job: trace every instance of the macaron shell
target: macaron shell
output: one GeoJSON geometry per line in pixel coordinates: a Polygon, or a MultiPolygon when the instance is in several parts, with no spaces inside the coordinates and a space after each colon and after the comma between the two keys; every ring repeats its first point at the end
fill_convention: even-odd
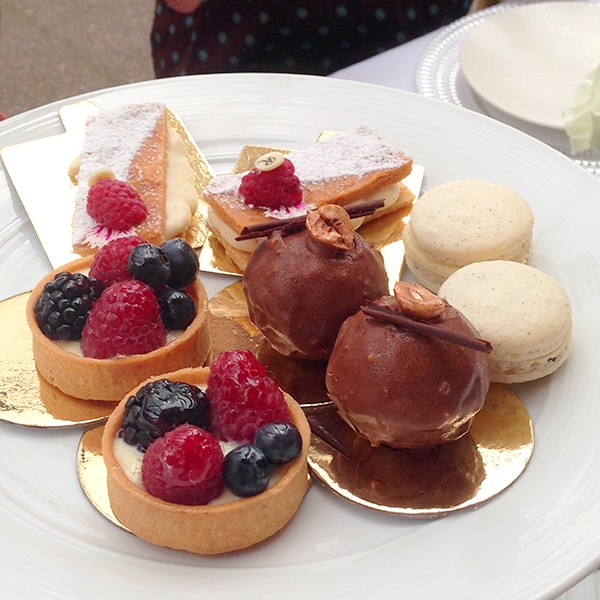
{"type": "Polygon", "coordinates": [[[510,383],[536,379],[555,371],[566,359],[569,352],[572,323],[571,311],[568,297],[556,280],[534,267],[510,261],[485,261],[471,264],[458,270],[446,280],[439,290],[439,295],[460,311],[478,331],[481,337],[492,343],[494,350],[489,356],[491,381],[510,383]]]}
{"type": "Polygon", "coordinates": [[[415,279],[435,292],[441,283],[457,269],[473,262],[489,260],[508,260],[526,263],[531,255],[534,218],[531,209],[519,195],[507,187],[488,181],[473,179],[446,182],[425,192],[413,208],[410,219],[403,236],[406,254],[413,263],[415,279]]]}

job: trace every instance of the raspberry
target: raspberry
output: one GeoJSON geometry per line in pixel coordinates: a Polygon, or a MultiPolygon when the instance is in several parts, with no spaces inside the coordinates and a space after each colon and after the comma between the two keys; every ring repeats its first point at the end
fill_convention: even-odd
{"type": "Polygon", "coordinates": [[[261,171],[253,169],[243,177],[239,190],[244,199],[245,204],[267,208],[276,209],[282,207],[291,207],[300,204],[302,200],[302,193],[299,180],[294,174],[295,170],[290,160],[286,159],[280,166],[270,171],[261,171]]]}
{"type": "Polygon", "coordinates": [[[113,240],[101,248],[95,256],[91,265],[90,271],[90,275],[94,277],[107,287],[119,281],[123,281],[131,278],[128,269],[128,260],[132,249],[140,244],[147,243],[146,240],[136,236],[128,236],[113,240]]]}
{"type": "Polygon", "coordinates": [[[189,505],[197,505],[206,504],[221,494],[224,487],[222,472],[223,455],[219,442],[213,435],[202,429],[190,424],[184,424],[172,430],[156,440],[148,447],[142,462],[142,481],[148,493],[168,502],[189,505]]]}
{"type": "Polygon", "coordinates": [[[218,437],[225,441],[237,441],[241,443],[248,443],[252,441],[258,429],[266,423],[289,420],[289,412],[281,391],[276,383],[267,374],[266,368],[260,363],[249,350],[235,350],[221,353],[211,365],[206,392],[210,402],[210,414],[213,430],[218,437]]]}
{"type": "Polygon", "coordinates": [[[166,334],[160,315],[158,303],[150,287],[134,279],[115,283],[105,290],[98,301],[94,304],[82,333],[81,343],[83,356],[102,359],[123,355],[141,354],[149,352],[165,344],[166,334]]]}
{"type": "Polygon", "coordinates": [[[147,216],[147,208],[137,192],[127,183],[113,179],[101,179],[89,188],[87,203],[87,211],[98,223],[106,227],[120,231],[125,231],[143,222],[147,216]]]}

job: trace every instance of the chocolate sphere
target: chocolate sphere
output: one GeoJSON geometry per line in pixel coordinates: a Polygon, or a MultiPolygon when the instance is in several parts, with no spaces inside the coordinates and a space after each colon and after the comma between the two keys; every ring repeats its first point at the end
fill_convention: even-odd
{"type": "MultiPolygon", "coordinates": [[[[481,409],[489,387],[489,380],[486,354],[451,342],[427,337],[365,315],[361,310],[342,325],[327,367],[326,382],[328,393],[342,417],[375,447],[384,444],[397,448],[418,448],[436,445],[457,439],[468,431],[473,416],[481,409]]],[[[441,315],[431,322],[440,327],[476,336],[474,329],[458,311],[446,304],[441,315]]],[[[388,295],[375,303],[399,311],[396,300],[388,295]]]]}
{"type": "Polygon", "coordinates": [[[250,318],[277,352],[290,357],[325,361],[331,352],[340,327],[346,318],[353,314],[368,300],[373,300],[388,292],[388,280],[381,254],[359,235],[353,232],[353,242],[349,249],[337,249],[317,242],[304,230],[297,233],[283,236],[277,231],[260,244],[253,254],[243,276],[243,286],[250,318]]]}

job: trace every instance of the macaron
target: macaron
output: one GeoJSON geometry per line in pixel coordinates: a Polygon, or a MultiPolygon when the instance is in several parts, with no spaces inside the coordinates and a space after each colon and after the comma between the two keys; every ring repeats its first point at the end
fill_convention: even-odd
{"type": "Polygon", "coordinates": [[[474,263],[461,268],[451,275],[441,286],[438,294],[464,315],[473,324],[480,337],[492,343],[493,351],[488,355],[490,380],[499,383],[517,383],[535,380],[555,372],[566,360],[571,346],[572,317],[569,299],[559,283],[549,275],[531,266],[516,262],[499,260],[474,263]]]}
{"type": "Polygon", "coordinates": [[[410,219],[403,234],[406,264],[417,281],[432,291],[437,292],[441,284],[457,269],[474,262],[493,260],[506,260],[526,263],[531,255],[534,218],[530,207],[517,193],[506,187],[492,182],[474,179],[447,182],[432,188],[423,194],[413,208],[410,219]]]}

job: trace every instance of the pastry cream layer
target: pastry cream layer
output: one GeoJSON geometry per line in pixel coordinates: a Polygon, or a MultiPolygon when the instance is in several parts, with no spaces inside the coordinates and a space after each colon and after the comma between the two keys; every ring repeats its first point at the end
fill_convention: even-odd
{"type": "MultiPolygon", "coordinates": [[[[253,252],[262,238],[238,241],[235,238],[240,234],[236,232],[219,217],[213,208],[209,205],[208,210],[208,221],[212,229],[217,231],[224,240],[234,248],[243,252],[253,252]]],[[[384,199],[384,205],[380,210],[384,210],[388,209],[398,202],[400,198],[400,183],[395,183],[383,187],[366,198],[355,201],[349,204],[349,206],[362,202],[372,200],[384,199]]],[[[358,229],[365,221],[364,217],[352,219],[353,229],[358,229]]]]}

